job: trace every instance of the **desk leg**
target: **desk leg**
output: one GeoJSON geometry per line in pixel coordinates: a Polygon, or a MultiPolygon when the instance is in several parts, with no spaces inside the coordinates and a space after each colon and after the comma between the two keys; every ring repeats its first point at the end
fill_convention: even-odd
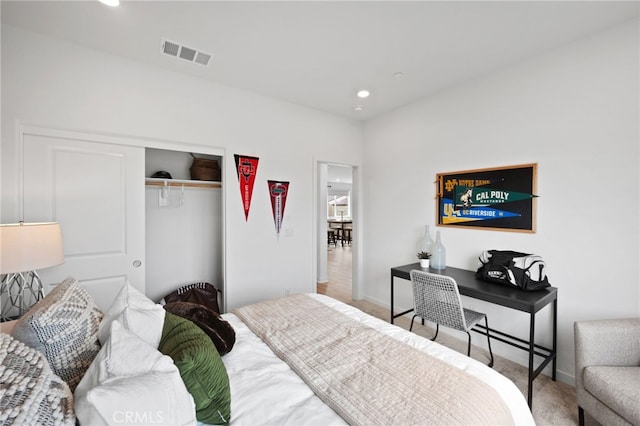
{"type": "Polygon", "coordinates": [[[392,273],[391,277],[390,286],[391,291],[390,298],[390,323],[394,325],[394,277],[392,273]]]}
{"type": "Polygon", "coordinates": [[[557,297],[553,302],[553,340],[552,345],[554,357],[552,363],[552,380],[556,382],[556,376],[557,354],[557,297]]]}
{"type": "Polygon", "coordinates": [[[535,313],[530,313],[530,325],[529,348],[529,361],[528,384],[528,388],[527,399],[529,407],[532,408],[532,394],[533,390],[534,368],[534,352],[535,348],[534,344],[535,334],[535,313]]]}

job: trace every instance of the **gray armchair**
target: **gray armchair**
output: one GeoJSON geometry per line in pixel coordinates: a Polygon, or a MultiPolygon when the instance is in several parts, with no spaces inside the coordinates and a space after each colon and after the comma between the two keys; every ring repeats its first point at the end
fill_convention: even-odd
{"type": "Polygon", "coordinates": [[[580,426],[584,425],[584,409],[602,425],[640,425],[640,317],[631,319],[622,319],[587,321],[579,321],[574,323],[575,342],[576,392],[580,426]]]}

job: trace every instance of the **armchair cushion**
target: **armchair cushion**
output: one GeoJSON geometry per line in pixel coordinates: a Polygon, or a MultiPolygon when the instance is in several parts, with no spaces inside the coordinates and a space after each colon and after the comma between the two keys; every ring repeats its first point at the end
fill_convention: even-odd
{"type": "Polygon", "coordinates": [[[583,378],[584,386],[587,391],[628,421],[633,424],[640,424],[640,367],[596,366],[590,366],[585,368],[583,378]]]}
{"type": "Polygon", "coordinates": [[[628,318],[626,319],[610,319],[574,322],[575,342],[575,364],[576,394],[579,411],[580,424],[583,424],[583,409],[602,425],[619,425],[640,424],[640,392],[638,385],[640,378],[637,371],[640,367],[640,318],[628,318]]]}

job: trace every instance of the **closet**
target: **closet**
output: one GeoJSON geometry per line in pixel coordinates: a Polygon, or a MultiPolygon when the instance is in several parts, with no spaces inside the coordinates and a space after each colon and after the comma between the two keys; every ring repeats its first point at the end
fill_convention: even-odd
{"type": "Polygon", "coordinates": [[[221,165],[222,157],[161,149],[145,148],[145,216],[146,294],[153,300],[158,300],[168,293],[184,285],[197,282],[209,282],[222,291],[223,276],[222,269],[222,186],[220,181],[210,181],[192,180],[190,170],[194,158],[215,160],[221,165]],[[158,172],[168,172],[172,178],[151,178],[158,172]]]}
{"type": "MultiPolygon", "coordinates": [[[[28,222],[60,222],[65,262],[61,265],[39,271],[47,293],[58,283],[70,276],[76,278],[88,291],[102,310],[107,309],[126,280],[152,299],[157,300],[184,284],[205,281],[223,289],[222,182],[192,181],[189,169],[193,161],[192,152],[198,157],[216,159],[222,168],[222,157],[197,153],[198,146],[146,141],[141,139],[30,126],[20,126],[21,154],[21,186],[19,219],[28,222]],[[150,179],[151,175],[160,170],[170,172],[172,179],[150,179]],[[160,192],[164,201],[160,202],[160,192]]],[[[219,149],[211,148],[206,154],[221,153],[219,149]]]]}

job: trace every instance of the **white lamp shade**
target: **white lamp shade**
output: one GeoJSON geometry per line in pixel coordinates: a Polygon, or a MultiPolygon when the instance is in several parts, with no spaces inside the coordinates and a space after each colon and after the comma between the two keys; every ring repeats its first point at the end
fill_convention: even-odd
{"type": "Polygon", "coordinates": [[[17,224],[0,224],[0,273],[5,274],[37,270],[61,264],[64,260],[60,225],[56,223],[21,223],[17,224]]]}

